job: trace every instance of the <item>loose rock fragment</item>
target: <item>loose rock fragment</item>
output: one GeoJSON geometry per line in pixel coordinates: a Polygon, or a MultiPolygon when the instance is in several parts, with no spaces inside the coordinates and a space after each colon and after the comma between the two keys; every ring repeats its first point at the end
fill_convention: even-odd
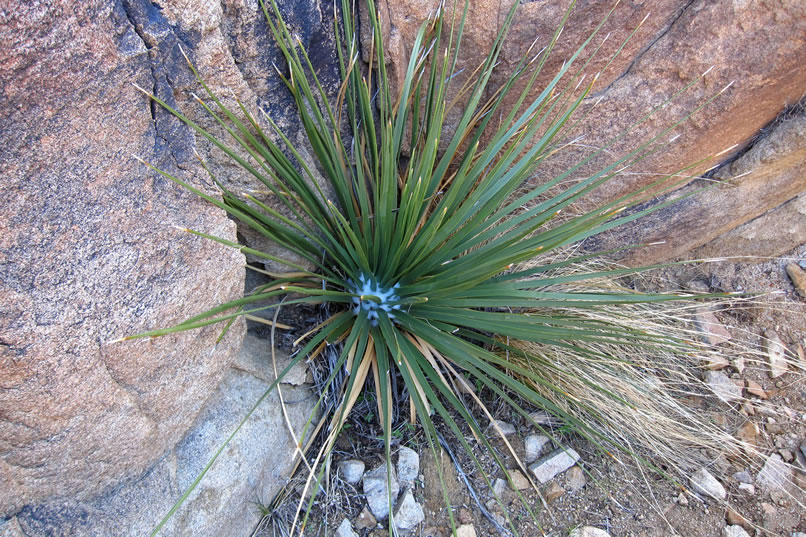
{"type": "Polygon", "coordinates": [[[757,439],[760,432],[757,425],[753,422],[747,421],[737,430],[736,437],[740,440],[744,441],[753,446],[757,444],[757,439]]]}
{"type": "Polygon", "coordinates": [[[752,528],[752,525],[747,519],[731,508],[728,508],[726,512],[726,522],[731,526],[740,526],[747,530],[752,528]]]}
{"type": "Polygon", "coordinates": [[[770,378],[776,378],[781,376],[787,372],[788,366],[786,356],[786,347],[781,340],[776,332],[772,330],[766,330],[765,335],[766,339],[765,344],[765,348],[770,369],[769,374],[770,378]]]}
{"type": "Polygon", "coordinates": [[[393,503],[399,493],[400,489],[394,469],[390,467],[391,477],[390,487],[387,486],[387,468],[385,464],[382,465],[367,473],[363,477],[363,487],[367,502],[372,513],[378,520],[384,520],[389,514],[389,502],[390,494],[393,503]]]}
{"type": "Polygon", "coordinates": [[[729,377],[722,372],[712,371],[708,371],[705,375],[705,380],[708,386],[719,399],[727,403],[731,403],[742,398],[742,389],[735,385],[729,377]]]}
{"type": "Polygon", "coordinates": [[[768,395],[765,390],[761,386],[761,385],[754,381],[748,379],[746,388],[749,393],[758,397],[762,399],[767,399],[768,395]]]}
{"type": "Polygon", "coordinates": [[[538,458],[546,446],[550,444],[551,440],[548,436],[542,435],[532,434],[524,437],[524,443],[525,457],[526,462],[532,462],[538,458]]]}
{"type": "Polygon", "coordinates": [[[791,480],[792,476],[791,468],[785,463],[779,454],[775,453],[769,456],[756,478],[756,483],[770,493],[778,492],[782,492],[787,483],[791,480]]]}
{"type": "Polygon", "coordinates": [[[464,524],[459,526],[456,530],[456,537],[476,537],[476,534],[474,526],[470,524],[464,524]]]}
{"type": "Polygon", "coordinates": [[[573,449],[558,449],[530,466],[529,469],[541,483],[545,483],[552,479],[556,476],[572,467],[580,458],[579,454],[573,449]]]}
{"type": "Polygon", "coordinates": [[[723,537],[750,537],[748,533],[745,530],[745,529],[738,525],[732,525],[730,526],[726,526],[723,530],[723,537]]]}
{"type": "Polygon", "coordinates": [[[350,484],[357,484],[361,479],[364,473],[365,468],[365,464],[363,461],[354,459],[338,462],[338,469],[344,481],[350,484]]]}
{"type": "Polygon", "coordinates": [[[725,490],[721,483],[704,468],[700,468],[697,472],[690,477],[690,483],[693,490],[697,492],[719,500],[724,500],[727,495],[725,490]]]}
{"type": "Polygon", "coordinates": [[[377,527],[377,521],[373,514],[369,510],[365,505],[355,522],[355,528],[359,530],[370,529],[377,527]]]}
{"type": "Polygon", "coordinates": [[[795,263],[789,263],[786,268],[787,273],[792,281],[796,290],[801,297],[806,298],[806,271],[797,264],[795,263]]]}
{"type": "Polygon", "coordinates": [[[733,478],[737,480],[738,482],[743,483],[751,484],[753,481],[752,475],[747,470],[743,470],[733,474],[733,478]]]}
{"type": "Polygon", "coordinates": [[[515,426],[505,421],[499,420],[494,420],[494,423],[491,423],[491,427],[494,431],[499,432],[505,436],[510,436],[516,432],[515,426]]]}
{"type": "Polygon", "coordinates": [[[501,478],[497,478],[493,485],[493,490],[494,494],[500,498],[501,496],[506,490],[508,484],[506,480],[501,478]]]}
{"type": "Polygon", "coordinates": [[[425,519],[423,508],[414,498],[410,488],[406,492],[395,513],[394,522],[399,530],[409,530],[415,527],[425,519]]]}
{"type": "Polygon", "coordinates": [[[511,481],[510,486],[515,490],[525,490],[531,486],[529,481],[520,471],[516,470],[509,470],[509,476],[511,481]]]}
{"type": "Polygon", "coordinates": [[[398,463],[397,465],[398,477],[401,482],[405,484],[411,484],[419,477],[419,467],[420,463],[418,453],[412,449],[402,446],[398,452],[398,463]]]}
{"type": "Polygon", "coordinates": [[[716,345],[730,341],[732,337],[732,335],[711,311],[701,311],[696,317],[695,321],[698,327],[704,334],[705,338],[710,345],[716,345]]]}
{"type": "Polygon", "coordinates": [[[543,493],[547,503],[551,503],[563,495],[565,491],[556,481],[552,481],[547,487],[543,493]]]}
{"type": "Polygon", "coordinates": [[[359,537],[357,533],[353,530],[352,526],[346,517],[342,522],[338,528],[336,532],[336,537],[359,537]]]}
{"type": "Polygon", "coordinates": [[[569,470],[565,476],[568,489],[571,493],[581,490],[587,483],[587,478],[583,470],[579,466],[575,466],[569,470]]]}
{"type": "Polygon", "coordinates": [[[609,533],[602,529],[590,526],[584,526],[580,528],[576,528],[570,532],[569,537],[610,537],[609,533]]]}

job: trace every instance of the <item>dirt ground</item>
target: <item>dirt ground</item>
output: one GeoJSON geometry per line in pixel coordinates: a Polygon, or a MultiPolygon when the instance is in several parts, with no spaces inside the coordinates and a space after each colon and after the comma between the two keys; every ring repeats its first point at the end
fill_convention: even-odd
{"type": "MultiPolygon", "coordinates": [[[[613,537],[722,537],[727,524],[742,524],[750,535],[790,536],[795,532],[806,532],[806,474],[793,470],[793,482],[787,490],[770,493],[757,485],[751,494],[732,475],[745,470],[756,477],[764,459],[749,467],[723,457],[715,457],[709,470],[721,481],[728,493],[724,503],[691,493],[635,464],[606,457],[578,438],[568,437],[567,442],[582,455],[580,463],[589,475],[580,489],[577,475],[566,472],[541,489],[544,497],[561,487],[566,492],[544,503],[534,490],[523,490],[525,506],[508,486],[501,497],[520,536],[567,536],[575,526],[592,526],[605,530],[613,537]],[[536,515],[537,525],[528,512],[529,508],[536,515]]],[[[639,285],[646,290],[688,289],[713,292],[736,291],[761,293],[753,303],[724,304],[714,314],[735,340],[754,348],[763,348],[763,335],[774,329],[793,357],[806,346],[806,301],[797,294],[785,270],[786,263],[806,260],[806,245],[779,258],[753,263],[722,262],[675,266],[643,277],[639,285]]],[[[705,407],[704,414],[731,431],[756,429],[755,438],[758,449],[765,455],[777,454],[797,467],[796,452],[806,439],[806,380],[803,371],[793,370],[773,380],[765,363],[737,367],[735,346],[725,346],[725,357],[732,364],[722,371],[738,383],[757,382],[766,398],[747,393],[745,402],[733,414],[705,407]]],[[[345,517],[356,525],[365,503],[360,484],[354,486],[341,481],[335,469],[338,460],[361,459],[370,470],[383,462],[380,433],[371,416],[373,401],[357,405],[352,422],[339,439],[333,457],[328,494],[317,497],[305,535],[332,535],[345,517]]],[[[460,447],[453,462],[443,451],[447,490],[457,524],[472,524],[478,536],[508,535],[502,509],[492,499],[489,489],[460,447]]],[[[433,459],[420,431],[402,425],[394,440],[419,450],[421,478],[414,492],[425,513],[425,521],[408,533],[412,536],[449,537],[451,530],[433,459]]],[[[254,535],[282,535],[296,508],[295,480],[288,488],[288,495],[266,510],[270,512],[254,535]]],[[[498,417],[515,425],[516,431],[510,438],[516,451],[522,450],[523,438],[532,431],[531,425],[509,414],[503,406],[498,417]]],[[[503,476],[488,454],[476,451],[491,480],[503,476]]],[[[382,537],[389,534],[384,528],[355,528],[360,537],[382,537]]]]}

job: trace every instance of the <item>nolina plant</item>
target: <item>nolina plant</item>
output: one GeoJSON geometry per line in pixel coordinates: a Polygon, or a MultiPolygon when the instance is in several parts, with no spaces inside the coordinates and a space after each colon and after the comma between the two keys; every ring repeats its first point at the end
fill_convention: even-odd
{"type": "MultiPolygon", "coordinates": [[[[633,325],[620,309],[678,299],[677,295],[642,293],[589,283],[630,273],[622,269],[563,270],[582,266],[593,256],[580,256],[541,262],[542,256],[645,214],[642,210],[622,212],[644,199],[641,191],[582,214],[556,221],[560,212],[653,151],[674,125],[628,154],[580,180],[571,183],[608,145],[536,187],[531,181],[542,162],[571,142],[562,136],[597,79],[585,80],[584,68],[599,49],[602,23],[541,89],[534,88],[571,9],[545,47],[523,59],[503,86],[485,96],[504,41],[519,4],[515,1],[486,59],[462,88],[451,88],[468,7],[440,5],[417,33],[405,75],[393,93],[386,71],[380,20],[372,0],[366,2],[370,32],[369,69],[361,65],[355,4],[341,1],[341,27],[336,28],[342,84],[335,103],[329,102],[305,51],[283,19],[275,0],[260,5],[289,69],[281,76],[294,100],[319,173],[326,179],[326,189],[317,182],[314,171],[270,117],[254,118],[245,108],[227,109],[196,74],[208,97],[198,102],[230,135],[220,140],[154,95],[150,96],[267,187],[281,211],[250,195],[238,196],[216,181],[221,194],[208,194],[163,171],[156,171],[220,208],[306,262],[300,264],[197,231],[186,230],[289,268],[250,294],[189,319],[179,325],[134,336],[156,336],[225,322],[284,304],[329,304],[330,317],[307,333],[295,358],[281,376],[302,359],[316,360],[326,345],[339,343],[339,355],[325,386],[340,393],[318,463],[328,452],[366,383],[375,389],[388,462],[393,428],[392,376],[403,380],[407,400],[432,452],[439,449],[434,421],[436,416],[481,469],[463,432],[467,426],[481,446],[492,447],[482,427],[464,402],[460,385],[483,386],[528,421],[534,407],[546,410],[603,449],[633,453],[634,447],[596,422],[619,417],[587,406],[568,386],[588,387],[602,407],[630,408],[643,392],[631,400],[623,389],[605,384],[621,378],[611,366],[627,369],[629,352],[672,354],[686,345],[662,330],[633,325]],[[453,133],[445,135],[446,116],[457,95],[465,107],[453,133]],[[342,370],[348,373],[344,382],[335,382],[342,370]]],[[[676,176],[670,175],[644,189],[653,193],[675,186],[676,176]]],[[[203,476],[203,472],[160,524],[156,534],[203,476]]],[[[469,396],[488,420],[492,416],[477,396],[469,396]]],[[[311,472],[314,487],[323,472],[311,472]]],[[[667,397],[656,406],[666,413],[667,397]]]]}

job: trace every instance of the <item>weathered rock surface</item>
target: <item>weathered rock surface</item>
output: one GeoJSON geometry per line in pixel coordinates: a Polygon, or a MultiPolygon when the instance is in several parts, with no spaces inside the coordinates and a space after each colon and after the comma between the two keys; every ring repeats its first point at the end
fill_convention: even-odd
{"type": "MultiPolygon", "coordinates": [[[[797,102],[806,90],[806,68],[801,61],[806,52],[806,5],[796,1],[760,5],[736,1],[690,2],[683,0],[661,0],[653,2],[621,3],[605,26],[610,38],[587,70],[592,76],[602,68],[644,15],[651,14],[597,83],[583,107],[596,104],[580,129],[587,147],[600,147],[676,90],[712,68],[702,82],[608,149],[619,155],[627,153],[732,82],[728,91],[659,141],[664,147],[635,167],[634,173],[607,184],[594,198],[600,202],[655,180],[659,173],[673,172],[736,144],[744,145],[787,106],[797,102]]],[[[635,264],[674,257],[703,244],[791,200],[805,189],[801,150],[777,146],[757,173],[738,180],[738,170],[729,172],[729,184],[694,197],[616,235],[601,246],[666,240],[666,244],[653,246],[629,256],[635,264]]],[[[548,43],[569,2],[561,0],[522,3],[499,59],[500,68],[492,86],[501,85],[536,38],[535,52],[548,43]]],[[[512,2],[474,1],[466,23],[465,46],[456,66],[462,71],[456,78],[455,91],[463,84],[487,54],[512,2]]],[[[378,3],[389,37],[386,42],[390,73],[400,80],[417,28],[433,4],[422,0],[385,1],[378,3]]],[[[603,2],[578,5],[565,27],[554,54],[534,86],[537,94],[560,65],[579,46],[612,6],[603,2]]],[[[537,179],[549,177],[585,152],[579,147],[545,164],[537,179]]],[[[747,250],[737,251],[735,244],[725,243],[726,248],[708,255],[776,255],[753,253],[754,243],[746,242],[747,250]]],[[[796,245],[784,240],[775,253],[786,251],[796,245]]],[[[449,122],[458,122],[458,109],[449,118],[449,122]]],[[[803,226],[790,218],[786,225],[803,226]]],[[[510,103],[519,96],[514,91],[510,103]]]]}
{"type": "MultiPolygon", "coordinates": [[[[269,342],[248,335],[244,348],[184,439],[171,451],[150,468],[142,479],[127,482],[110,493],[86,502],[71,500],[49,502],[24,508],[17,517],[26,537],[43,537],[53,535],[69,535],[73,537],[148,535],[199,473],[253,405],[263,394],[273,379],[266,357],[270,352],[269,342]],[[254,362],[262,357],[264,366],[257,374],[249,372],[254,362]]],[[[249,535],[261,516],[252,503],[255,499],[268,502],[285,483],[293,462],[295,443],[286,428],[276,390],[258,408],[180,509],[159,534],[165,537],[196,536],[249,535]]],[[[300,435],[315,401],[310,395],[310,387],[280,384],[285,401],[300,401],[286,406],[295,434],[300,435]]],[[[278,357],[278,367],[284,367],[288,359],[282,352],[278,357]]]]}
{"type": "MultiPolygon", "coordinates": [[[[182,438],[224,376],[240,344],[244,327],[238,322],[218,345],[214,344],[221,329],[213,327],[183,335],[108,345],[115,338],[175,323],[239,295],[243,288],[243,255],[177,230],[173,226],[187,227],[235,240],[235,225],[223,214],[132,159],[135,154],[213,194],[216,190],[192,153],[197,149],[236,192],[256,188],[256,181],[247,179],[159,107],[153,106],[132,84],[153,92],[207,127],[212,125],[189,94],[198,87],[179,50],[180,43],[210,84],[228,100],[235,94],[253,111],[262,106],[297,141],[296,118],[281,81],[273,75],[272,62],[280,63],[258,5],[235,0],[194,2],[137,0],[70,2],[59,0],[45,4],[24,2],[2,12],[0,28],[0,206],[0,303],[0,476],[0,517],[25,507],[44,525],[57,500],[82,503],[136,478],[182,438]]],[[[328,90],[335,86],[332,45],[332,11],[312,0],[289,5],[289,22],[310,50],[328,90]]]]}
{"type": "MultiPolygon", "coordinates": [[[[800,113],[775,125],[740,158],[717,171],[715,178],[721,180],[721,184],[655,213],[639,223],[614,232],[608,240],[664,241],[665,243],[646,247],[631,254],[627,261],[636,264],[682,256],[692,249],[691,257],[706,258],[728,256],[776,256],[801,244],[806,230],[806,202],[802,199],[806,186],[806,114],[800,113]]],[[[697,182],[672,195],[688,194],[694,189],[704,187],[705,183],[697,182]]]]}
{"type": "MultiPolygon", "coordinates": [[[[115,338],[176,323],[236,296],[243,290],[243,257],[236,252],[177,231],[171,225],[193,227],[234,240],[236,230],[225,214],[149,172],[130,156],[135,153],[173,171],[190,162],[193,140],[169,122],[153,119],[148,103],[131,84],[152,87],[165,81],[165,70],[157,81],[144,43],[121,4],[93,2],[24,3],[7,12],[0,28],[0,70],[2,133],[0,137],[0,205],[0,301],[4,305],[0,314],[0,433],[1,515],[12,514],[24,506],[52,497],[86,499],[142,472],[182,437],[232,361],[244,331],[241,323],[216,347],[217,328],[182,335],[110,345],[115,338]]],[[[163,69],[175,69],[174,58],[164,57],[163,69]]]]}

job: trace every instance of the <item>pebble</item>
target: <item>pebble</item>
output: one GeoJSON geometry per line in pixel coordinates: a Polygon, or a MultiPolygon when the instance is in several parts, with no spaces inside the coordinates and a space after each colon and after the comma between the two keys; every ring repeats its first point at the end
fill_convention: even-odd
{"type": "Polygon", "coordinates": [[[791,535],[791,537],[806,537],[806,533],[800,532],[793,532],[791,535]]]}
{"type": "Polygon", "coordinates": [[[738,525],[733,525],[723,528],[723,537],[750,537],[748,533],[745,530],[745,529],[738,525]]]}
{"type": "Polygon", "coordinates": [[[549,414],[544,411],[537,411],[529,414],[530,419],[535,423],[539,425],[544,426],[552,425],[555,421],[549,414]]]}
{"type": "Polygon", "coordinates": [[[770,370],[768,375],[772,378],[776,378],[781,376],[787,372],[788,366],[786,356],[786,347],[781,340],[776,332],[768,329],[765,333],[765,349],[767,354],[767,358],[770,370]]]}
{"type": "Polygon", "coordinates": [[[744,470],[733,474],[733,478],[737,480],[738,482],[742,483],[751,484],[753,481],[752,475],[748,471],[744,470]]]}
{"type": "Polygon", "coordinates": [[[799,468],[802,473],[806,473],[806,440],[800,444],[798,451],[796,451],[795,456],[797,462],[800,468],[799,468]]]}
{"type": "Polygon", "coordinates": [[[727,403],[731,403],[742,398],[742,389],[735,385],[728,376],[721,372],[715,371],[708,371],[705,375],[705,380],[709,387],[718,398],[727,403]]]}
{"type": "Polygon", "coordinates": [[[473,520],[472,513],[466,508],[462,507],[459,512],[458,516],[458,520],[460,524],[471,524],[473,520]]]}
{"type": "Polygon", "coordinates": [[[550,445],[551,440],[548,436],[535,434],[530,434],[524,438],[524,444],[525,458],[526,462],[533,462],[538,458],[547,445],[550,445]]]}
{"type": "Polygon", "coordinates": [[[719,500],[724,500],[727,495],[725,490],[721,483],[704,468],[700,468],[697,472],[690,477],[690,481],[692,489],[700,493],[719,500]]]}
{"type": "Polygon", "coordinates": [[[371,529],[375,528],[378,524],[376,519],[365,505],[355,522],[355,526],[358,530],[371,529]]]}
{"type": "Polygon", "coordinates": [[[758,397],[762,399],[767,399],[768,395],[765,390],[761,386],[761,385],[754,381],[748,379],[746,388],[749,393],[758,397]]]}
{"type": "Polygon", "coordinates": [[[545,483],[552,479],[559,474],[567,470],[575,464],[580,458],[579,454],[574,450],[569,448],[568,450],[559,449],[544,457],[528,468],[541,483],[545,483]]]}
{"type": "Polygon", "coordinates": [[[359,537],[357,533],[353,530],[352,526],[346,517],[339,526],[335,534],[336,537],[359,537]]]}
{"type": "Polygon", "coordinates": [[[496,496],[500,498],[505,492],[508,485],[507,481],[501,478],[497,478],[493,485],[493,491],[496,496]]]}
{"type": "Polygon", "coordinates": [[[511,424],[507,422],[500,420],[494,420],[494,423],[491,422],[491,429],[497,433],[499,429],[501,434],[505,436],[509,436],[516,433],[516,428],[511,424]],[[497,430],[495,426],[496,426],[497,424],[497,430]]]}
{"type": "Polygon", "coordinates": [[[573,493],[582,489],[587,483],[587,478],[583,470],[578,466],[573,466],[566,474],[566,485],[569,492],[573,493]]]}
{"type": "Polygon", "coordinates": [[[737,512],[730,508],[728,508],[726,512],[726,522],[732,526],[737,525],[747,530],[752,529],[752,525],[750,522],[737,512]]]}
{"type": "Polygon", "coordinates": [[[398,461],[397,465],[398,479],[404,484],[411,484],[419,477],[419,467],[420,463],[418,453],[412,449],[404,446],[399,448],[398,455],[398,461]]]}
{"type": "Polygon", "coordinates": [[[476,532],[474,526],[471,524],[461,524],[456,530],[456,537],[476,537],[476,532]]]}
{"type": "Polygon", "coordinates": [[[511,481],[510,485],[513,490],[523,490],[528,489],[531,485],[528,479],[518,470],[509,470],[509,476],[511,481]]]}
{"type": "Polygon", "coordinates": [[[752,484],[744,483],[740,483],[738,487],[740,491],[742,491],[750,495],[755,495],[755,488],[752,484]]]}
{"type": "Polygon", "coordinates": [[[413,528],[425,520],[424,512],[422,507],[414,498],[411,489],[408,489],[395,512],[394,523],[399,530],[407,531],[413,528]]]}
{"type": "Polygon", "coordinates": [[[689,502],[685,493],[681,492],[677,497],[675,500],[677,504],[682,506],[686,506],[690,503],[689,502]]]}
{"type": "MultiPolygon", "coordinates": [[[[698,327],[704,334],[706,341],[711,345],[716,345],[730,341],[732,337],[731,334],[712,312],[708,311],[702,311],[696,315],[695,321],[698,327]]],[[[726,361],[725,366],[728,365],[726,361]]]]}
{"type": "Polygon", "coordinates": [[[387,468],[384,464],[363,475],[363,488],[371,513],[379,520],[384,520],[389,514],[389,498],[391,493],[392,504],[401,490],[400,489],[394,469],[390,469],[391,473],[391,480],[390,487],[387,486],[387,468]]]}
{"type": "Polygon", "coordinates": [[[736,437],[741,440],[751,445],[756,445],[758,436],[760,431],[757,425],[753,422],[747,421],[737,430],[736,437]]]}
{"type": "Polygon", "coordinates": [[[576,528],[570,532],[569,537],[610,537],[609,533],[602,529],[590,526],[585,526],[576,528]]]}
{"type": "Polygon", "coordinates": [[[363,476],[365,468],[365,464],[363,461],[354,459],[338,462],[338,468],[344,481],[350,484],[357,484],[363,476]]]}
{"type": "Polygon", "coordinates": [[[565,491],[556,481],[552,481],[546,488],[543,493],[547,503],[551,503],[563,495],[565,491]]]}
{"type": "Polygon", "coordinates": [[[786,266],[786,270],[798,293],[801,297],[806,298],[806,271],[802,267],[795,263],[790,263],[786,266]]]}
{"type": "Polygon", "coordinates": [[[792,479],[791,471],[791,467],[785,463],[779,454],[775,453],[769,456],[756,478],[756,483],[770,493],[779,492],[783,492],[785,485],[792,479]]]}

